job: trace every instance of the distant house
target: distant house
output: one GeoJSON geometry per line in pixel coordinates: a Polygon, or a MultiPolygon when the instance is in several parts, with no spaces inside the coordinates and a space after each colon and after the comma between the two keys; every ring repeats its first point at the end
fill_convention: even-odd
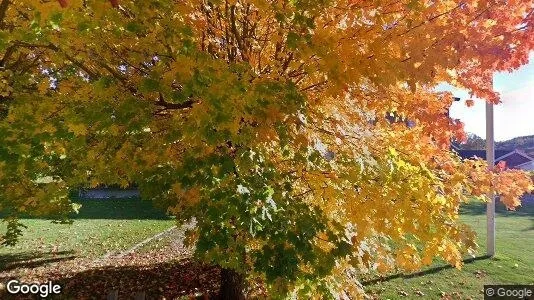
{"type": "Polygon", "coordinates": [[[139,190],[134,186],[130,186],[126,188],[122,188],[116,185],[112,186],[101,185],[96,187],[90,188],[80,188],[78,191],[78,197],[84,199],[120,199],[135,198],[139,198],[140,196],[139,190]]]}
{"type": "Polygon", "coordinates": [[[134,198],[138,198],[140,194],[138,190],[134,188],[127,189],[113,188],[91,188],[89,189],[83,189],[79,190],[78,196],[83,199],[119,199],[134,198]]]}
{"type": "MultiPolygon", "coordinates": [[[[534,171],[534,158],[530,156],[524,152],[516,149],[517,150],[495,150],[495,163],[497,164],[503,160],[508,168],[521,169],[527,171],[534,171]]],[[[482,159],[486,160],[486,150],[460,150],[454,149],[462,159],[468,159],[476,157],[482,159]]]]}

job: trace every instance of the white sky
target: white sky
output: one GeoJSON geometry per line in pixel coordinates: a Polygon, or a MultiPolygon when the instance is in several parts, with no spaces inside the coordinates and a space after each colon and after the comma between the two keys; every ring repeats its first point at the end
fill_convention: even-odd
{"type": "MultiPolygon", "coordinates": [[[[495,106],[494,111],[494,132],[496,141],[503,141],[519,136],[534,135],[534,53],[530,58],[530,63],[511,73],[496,73],[494,77],[494,87],[501,95],[501,104],[495,106]]],[[[459,119],[465,124],[465,131],[474,133],[485,139],[485,102],[479,99],[475,99],[475,104],[472,108],[465,105],[465,100],[470,98],[467,92],[445,85],[439,85],[438,90],[450,90],[456,97],[460,97],[462,100],[453,104],[450,110],[451,117],[459,119]]]]}

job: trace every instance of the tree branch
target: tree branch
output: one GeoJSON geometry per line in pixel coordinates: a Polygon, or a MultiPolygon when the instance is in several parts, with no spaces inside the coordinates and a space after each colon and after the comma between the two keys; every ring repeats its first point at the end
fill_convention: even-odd
{"type": "MultiPolygon", "coordinates": [[[[99,77],[98,73],[94,72],[82,63],[66,53],[54,44],[33,44],[25,42],[18,41],[13,45],[17,46],[29,48],[42,48],[49,49],[55,51],[60,52],[70,61],[78,67],[87,73],[90,77],[95,78],[99,77]]],[[[95,60],[98,65],[99,65],[111,74],[114,78],[118,80],[134,95],[139,95],[136,87],[129,84],[128,80],[117,71],[103,61],[99,60],[95,60]]],[[[173,103],[165,101],[162,94],[160,92],[158,101],[156,101],[156,104],[165,108],[166,109],[183,109],[192,108],[192,105],[197,102],[192,100],[188,100],[182,103],[173,103]]],[[[96,58],[99,56],[95,54],[96,58]]]]}
{"type": "Polygon", "coordinates": [[[11,45],[11,46],[7,48],[5,53],[1,60],[0,61],[0,68],[5,68],[5,66],[7,61],[13,53],[16,47],[15,45],[11,45]]]}
{"type": "Polygon", "coordinates": [[[2,0],[2,2],[0,2],[0,29],[6,28],[5,27],[5,22],[4,22],[7,11],[8,8],[11,3],[10,0],[2,0]]]}
{"type": "Polygon", "coordinates": [[[52,50],[58,52],[62,53],[69,61],[85,72],[93,79],[99,77],[99,74],[98,74],[90,69],[81,62],[68,54],[57,46],[53,44],[34,44],[21,41],[17,41],[12,45],[27,48],[43,48],[52,50]]]}
{"type": "Polygon", "coordinates": [[[182,103],[173,103],[165,101],[161,92],[160,91],[158,101],[156,101],[156,104],[165,108],[166,109],[185,109],[192,108],[192,107],[195,102],[196,101],[190,100],[188,100],[182,103]]]}
{"type": "Polygon", "coordinates": [[[239,47],[241,56],[244,61],[248,61],[248,56],[247,49],[245,49],[244,42],[237,28],[236,22],[235,9],[235,5],[231,5],[230,8],[230,20],[231,30],[236,40],[238,47],[239,47]]]}
{"type": "Polygon", "coordinates": [[[422,26],[435,20],[436,19],[448,14],[459,8],[464,4],[462,3],[459,4],[453,8],[444,12],[438,14],[410,28],[404,32],[398,35],[398,36],[402,36],[422,26]]]}
{"type": "Polygon", "coordinates": [[[306,87],[301,89],[301,91],[306,91],[312,89],[313,89],[322,85],[326,84],[329,81],[325,80],[320,82],[319,82],[306,87]]]}

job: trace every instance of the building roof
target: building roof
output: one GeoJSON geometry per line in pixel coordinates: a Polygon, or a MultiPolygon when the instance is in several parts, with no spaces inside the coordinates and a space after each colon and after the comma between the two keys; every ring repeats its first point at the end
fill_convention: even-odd
{"type": "MultiPolygon", "coordinates": [[[[482,159],[486,160],[486,150],[455,150],[462,159],[471,159],[476,157],[482,159]]],[[[497,158],[499,158],[512,152],[514,151],[512,150],[495,150],[495,157],[497,162],[497,158]]]]}
{"type": "Polygon", "coordinates": [[[524,164],[534,161],[534,159],[524,152],[520,150],[516,149],[514,151],[503,156],[498,158],[499,161],[506,161],[507,166],[510,167],[517,167],[524,164]]]}
{"type": "MultiPolygon", "coordinates": [[[[495,163],[502,161],[506,161],[506,166],[510,168],[516,167],[527,163],[533,161],[534,159],[527,154],[522,151],[515,149],[517,150],[495,150],[495,163]]],[[[462,159],[467,159],[477,157],[481,159],[486,159],[486,150],[455,150],[462,159]]]]}

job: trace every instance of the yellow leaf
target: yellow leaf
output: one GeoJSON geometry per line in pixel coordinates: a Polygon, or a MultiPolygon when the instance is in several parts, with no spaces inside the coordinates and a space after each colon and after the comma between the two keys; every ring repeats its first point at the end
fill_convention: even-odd
{"type": "Polygon", "coordinates": [[[81,136],[86,135],[87,131],[86,126],[83,124],[79,124],[81,123],[75,124],[71,123],[67,125],[69,130],[69,131],[73,132],[76,136],[81,136]]]}

